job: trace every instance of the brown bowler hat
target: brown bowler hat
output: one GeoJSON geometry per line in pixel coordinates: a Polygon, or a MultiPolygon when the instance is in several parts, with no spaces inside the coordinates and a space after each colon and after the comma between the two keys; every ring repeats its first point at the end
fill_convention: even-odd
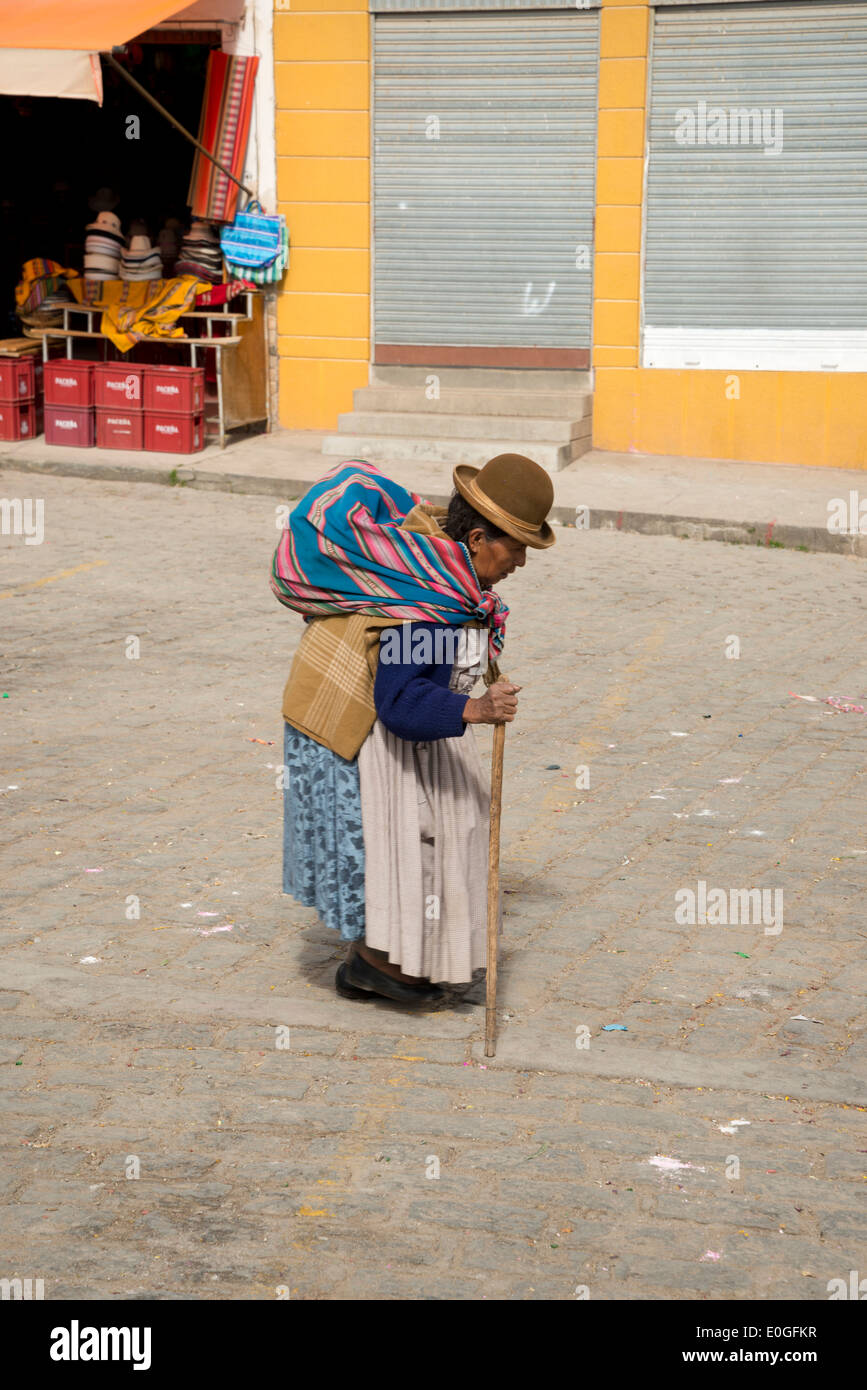
{"type": "Polygon", "coordinates": [[[550,476],[542,467],[527,457],[515,454],[502,454],[490,459],[481,470],[466,464],[454,468],[453,479],[457,490],[478,512],[501,530],[532,548],[546,548],[555,543],[555,535],[545,519],[553,504],[554,490],[550,476]]]}

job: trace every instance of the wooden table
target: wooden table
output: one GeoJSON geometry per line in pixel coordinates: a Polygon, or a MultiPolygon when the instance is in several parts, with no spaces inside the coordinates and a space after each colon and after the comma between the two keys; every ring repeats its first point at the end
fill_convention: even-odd
{"type": "MultiPolygon", "coordinates": [[[[221,448],[225,448],[227,429],[268,419],[266,362],[264,344],[262,297],[249,290],[236,298],[244,298],[246,313],[232,312],[225,306],[192,310],[180,316],[176,322],[183,328],[188,319],[201,325],[201,336],[154,337],[145,341],[144,345],[177,346],[190,349],[190,366],[198,366],[198,352],[214,351],[216,360],[217,416],[217,435],[221,448]],[[233,349],[238,370],[224,377],[223,353],[227,349],[233,349]],[[215,331],[218,324],[229,332],[215,331]]],[[[72,359],[75,342],[81,340],[99,341],[108,346],[112,341],[99,330],[99,318],[94,328],[94,316],[102,316],[102,308],[87,305],[72,304],[63,306],[63,325],[52,328],[25,328],[26,336],[41,339],[43,360],[48,361],[50,341],[65,340],[67,357],[72,359]],[[87,328],[73,328],[70,321],[84,315],[87,328]]]]}

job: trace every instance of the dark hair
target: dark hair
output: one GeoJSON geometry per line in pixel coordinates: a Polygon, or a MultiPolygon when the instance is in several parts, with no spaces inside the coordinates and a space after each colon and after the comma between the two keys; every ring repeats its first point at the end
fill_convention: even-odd
{"type": "Polygon", "coordinates": [[[443,524],[443,528],[452,539],[466,544],[469,532],[480,527],[489,541],[501,538],[507,534],[497,527],[472,507],[472,506],[456,489],[449,502],[446,520],[443,524]]]}

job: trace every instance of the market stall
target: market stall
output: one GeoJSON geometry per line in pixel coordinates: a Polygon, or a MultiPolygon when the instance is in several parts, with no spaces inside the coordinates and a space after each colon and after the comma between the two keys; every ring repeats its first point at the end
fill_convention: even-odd
{"type": "Polygon", "coordinates": [[[0,138],[19,153],[20,179],[0,204],[0,279],[5,320],[0,335],[0,364],[39,356],[43,371],[0,370],[0,438],[27,438],[44,426],[47,441],[99,447],[147,448],[154,438],[187,453],[240,427],[269,427],[263,288],[280,280],[288,262],[288,236],[281,217],[264,214],[242,176],[259,58],[222,52],[220,27],[160,31],[153,26],[178,10],[176,1],[138,0],[123,7],[93,0],[84,16],[57,0],[36,0],[30,10],[0,24],[0,138]],[[199,412],[176,436],[133,420],[126,434],[101,415],[111,404],[98,396],[97,384],[107,373],[122,381],[124,370],[142,389],[124,402],[127,413],[149,413],[148,377],[167,373],[184,388],[167,396],[168,414],[184,401],[199,412]],[[73,427],[56,414],[63,407],[93,413],[73,427]],[[75,402],[65,399],[62,381],[81,377],[75,402]],[[44,389],[44,398],[20,396],[22,382],[44,389]]]}

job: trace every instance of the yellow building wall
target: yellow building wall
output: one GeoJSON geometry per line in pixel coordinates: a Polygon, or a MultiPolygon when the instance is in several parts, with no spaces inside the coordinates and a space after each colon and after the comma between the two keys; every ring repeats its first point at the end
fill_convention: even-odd
{"type": "MultiPolygon", "coordinates": [[[[641,369],[640,365],[640,283],[649,43],[653,12],[648,0],[601,0],[593,335],[595,381],[593,444],[598,449],[867,468],[867,393],[864,374],[641,369]]],[[[274,24],[278,201],[290,228],[290,266],[278,299],[279,419],[285,428],[335,429],[340,412],[351,410],[353,389],[368,383],[370,303],[370,24],[366,0],[275,0],[274,24]]]]}
{"type": "Polygon", "coordinates": [[[352,409],[352,389],[368,384],[370,277],[369,208],[369,21],[367,0],[290,0],[275,0],[274,36],[278,205],[290,229],[290,265],[278,298],[279,418],[281,426],[299,429],[334,429],[339,413],[352,409]]]}
{"type": "Polygon", "coordinates": [[[601,0],[599,114],[593,360],[594,366],[593,445],[598,449],[867,469],[867,383],[863,374],[846,373],[667,370],[640,368],[640,272],[649,34],[653,16],[648,0],[601,0]]]}

